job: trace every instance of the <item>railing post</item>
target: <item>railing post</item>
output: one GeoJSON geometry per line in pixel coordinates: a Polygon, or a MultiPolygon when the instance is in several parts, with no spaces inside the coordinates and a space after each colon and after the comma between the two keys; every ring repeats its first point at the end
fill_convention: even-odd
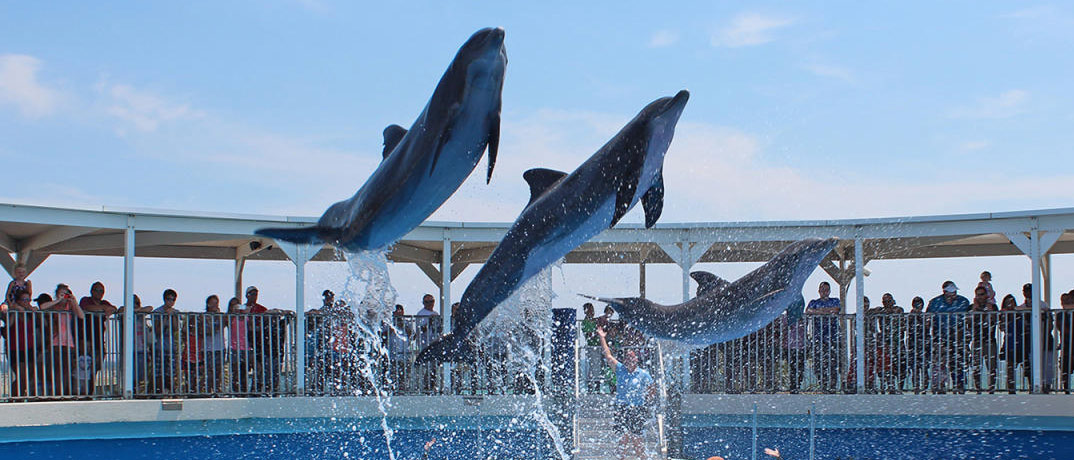
{"type": "Polygon", "coordinates": [[[133,399],[134,385],[134,320],[135,316],[134,307],[134,279],[135,233],[133,217],[128,217],[128,222],[125,230],[124,257],[124,311],[122,321],[123,326],[122,347],[123,378],[122,387],[123,391],[122,395],[124,399],[133,399]]]}
{"type": "Polygon", "coordinates": [[[1038,229],[1034,226],[1030,232],[1030,253],[1032,268],[1032,299],[1031,328],[1032,336],[1031,347],[1032,393],[1040,393],[1042,382],[1042,332],[1040,300],[1041,296],[1041,270],[1040,265],[1041,247],[1038,229]]]}
{"type": "Polygon", "coordinates": [[[865,385],[865,312],[863,311],[864,299],[864,269],[863,242],[861,237],[857,236],[854,241],[855,263],[856,310],[855,321],[856,338],[855,342],[856,358],[855,356],[856,376],[856,386],[858,393],[864,393],[865,385]]]}
{"type": "MultiPolygon", "coordinates": [[[[441,273],[441,284],[440,288],[441,302],[442,334],[450,333],[452,329],[452,315],[451,308],[452,302],[451,291],[452,269],[451,271],[452,257],[452,243],[450,235],[445,231],[442,242],[441,273]]],[[[444,362],[440,367],[443,385],[442,392],[446,394],[452,393],[453,386],[452,377],[452,364],[444,362]]]]}
{"type": "Polygon", "coordinates": [[[296,266],[295,303],[296,322],[294,342],[295,350],[295,392],[300,395],[305,392],[306,331],[306,320],[304,308],[305,282],[305,264],[314,257],[320,249],[322,245],[297,244],[277,241],[278,246],[292,261],[296,266]]]}

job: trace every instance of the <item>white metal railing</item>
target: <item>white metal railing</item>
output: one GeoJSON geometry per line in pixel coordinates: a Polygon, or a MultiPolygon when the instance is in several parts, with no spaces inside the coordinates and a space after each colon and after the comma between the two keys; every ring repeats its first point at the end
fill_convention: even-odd
{"type": "MultiPolygon", "coordinates": [[[[856,368],[860,362],[864,370],[864,391],[873,393],[931,392],[1031,392],[1031,312],[1027,310],[993,312],[865,314],[865,355],[858,361],[854,347],[854,315],[814,315],[792,325],[781,319],[746,337],[693,352],[691,389],[696,393],[853,392],[857,390],[856,368]]],[[[1074,361],[1074,310],[1048,310],[1041,317],[1044,389],[1069,392],[1074,361]]]]}
{"type": "MultiPolygon", "coordinates": [[[[864,391],[874,393],[973,391],[1030,392],[1032,327],[1029,310],[999,312],[867,314],[865,318],[865,354],[859,361],[855,351],[854,315],[810,315],[794,325],[780,319],[747,337],[692,352],[689,388],[694,393],[850,392],[857,391],[856,365],[863,365],[864,391]]],[[[296,322],[291,314],[153,313],[135,314],[133,363],[134,397],[185,397],[295,395],[296,322]]],[[[305,375],[308,395],[369,395],[370,384],[359,363],[366,362],[377,384],[389,394],[527,394],[544,385],[549,348],[538,336],[532,346],[540,349],[536,376],[508,366],[515,351],[504,337],[473,337],[476,353],[472,361],[451,366],[452,386],[446,387],[438,366],[415,364],[414,357],[442,331],[439,317],[397,317],[377,328],[384,353],[364,361],[358,357],[369,352],[352,319],[310,314],[304,335],[307,352],[305,375]]],[[[122,397],[122,316],[87,313],[81,319],[66,311],[7,312],[0,314],[0,401],[55,399],[102,399],[122,397]]],[[[1046,310],[1041,317],[1043,390],[1070,392],[1074,366],[1074,310],[1046,310]]],[[[579,393],[611,393],[613,372],[605,365],[600,350],[579,333],[578,351],[579,393]]],[[[660,365],[646,338],[632,333],[611,336],[613,347],[637,347],[643,367],[660,365]]],[[[622,329],[612,321],[609,330],[622,329]]]]}

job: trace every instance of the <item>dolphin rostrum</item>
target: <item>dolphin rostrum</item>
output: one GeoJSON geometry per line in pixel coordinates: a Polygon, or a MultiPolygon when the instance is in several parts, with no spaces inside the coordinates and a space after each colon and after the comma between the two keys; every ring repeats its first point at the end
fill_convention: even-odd
{"type": "Polygon", "coordinates": [[[475,33],[460,49],[439,82],[430,100],[409,130],[393,124],[384,130],[383,161],[352,198],[332,204],[314,226],[302,228],[265,228],[257,230],[255,234],[297,243],[327,243],[352,251],[380,249],[393,243],[417,226],[440,207],[461,185],[474,169],[487,147],[489,152],[487,181],[491,179],[498,149],[503,78],[507,62],[503,28],[486,28],[475,33]]]}
{"type": "Polygon", "coordinates": [[[646,227],[654,226],[662,210],[664,188],[662,174],[664,156],[672,140],[676,124],[690,95],[684,90],[671,97],[661,98],[649,104],[610,140],[571,174],[545,169],[532,169],[523,173],[531,192],[530,201],[464,293],[450,333],[428,347],[417,357],[419,361],[459,361],[467,358],[470,352],[465,338],[489,313],[532,277],[586,241],[614,225],[640,200],[644,209],[646,227]]]}
{"type": "Polygon", "coordinates": [[[757,331],[777,318],[786,310],[790,321],[794,322],[801,317],[805,305],[801,293],[804,283],[821,261],[836,245],[837,239],[805,239],[791,244],[765,264],[732,283],[708,272],[696,271],[690,274],[698,283],[697,296],[683,304],[665,306],[642,298],[594,298],[611,305],[627,323],[651,337],[671,340],[687,344],[704,346],[736,339],[757,331]]]}

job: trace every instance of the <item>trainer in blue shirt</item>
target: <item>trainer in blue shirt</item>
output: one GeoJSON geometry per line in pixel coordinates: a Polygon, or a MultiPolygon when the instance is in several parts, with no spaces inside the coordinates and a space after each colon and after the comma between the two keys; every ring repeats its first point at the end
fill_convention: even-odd
{"type": "Polygon", "coordinates": [[[620,458],[643,458],[645,453],[642,438],[644,423],[649,416],[649,411],[645,404],[647,396],[655,394],[656,390],[653,378],[648,371],[638,368],[638,356],[633,350],[624,351],[622,363],[613,355],[606,341],[606,332],[599,325],[596,330],[605,360],[610,366],[615,368],[617,376],[615,406],[614,431],[622,436],[619,441],[620,458]]]}

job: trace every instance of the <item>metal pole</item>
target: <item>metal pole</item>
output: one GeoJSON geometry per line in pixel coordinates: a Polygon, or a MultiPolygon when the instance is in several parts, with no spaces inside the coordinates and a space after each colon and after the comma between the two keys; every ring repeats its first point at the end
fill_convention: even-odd
{"type": "Polygon", "coordinates": [[[135,234],[133,218],[128,218],[128,223],[125,232],[124,257],[124,312],[122,320],[124,325],[122,341],[123,345],[123,398],[128,399],[133,398],[134,384],[134,312],[134,277],[135,234]]]}
{"type": "Polygon", "coordinates": [[[858,393],[863,393],[865,386],[865,343],[864,322],[865,312],[863,311],[864,301],[864,272],[863,243],[861,237],[856,237],[854,241],[855,263],[856,307],[855,321],[856,339],[855,350],[856,348],[856,385],[858,393]]]}
{"type": "Polygon", "coordinates": [[[300,244],[296,251],[299,255],[294,261],[296,268],[296,283],[295,287],[296,297],[295,310],[296,314],[295,341],[296,351],[295,356],[296,376],[295,391],[299,396],[305,393],[306,329],[306,318],[304,309],[305,267],[309,257],[307,253],[309,246],[300,244]]]}
{"type": "MultiPolygon", "coordinates": [[[[441,275],[441,317],[443,321],[443,329],[444,333],[448,333],[452,330],[451,293],[451,276],[452,250],[451,237],[445,233],[442,242],[441,275]]],[[[448,363],[444,363],[441,367],[441,371],[443,376],[444,388],[448,393],[453,388],[452,375],[452,365],[448,363]]]]}
{"type": "Polygon", "coordinates": [[[810,422],[809,428],[810,432],[809,437],[809,459],[814,460],[815,456],[815,425],[816,407],[815,402],[811,405],[811,409],[809,412],[810,419],[809,424],[810,422]]]}
{"type": "Polygon", "coordinates": [[[756,402],[753,406],[752,421],[752,444],[751,459],[756,460],[757,459],[758,449],[758,421],[757,406],[756,402]]]}
{"type": "Polygon", "coordinates": [[[639,264],[639,297],[644,299],[646,296],[646,265],[644,261],[639,264]]]}
{"type": "Polygon", "coordinates": [[[1032,393],[1041,393],[1042,375],[1041,365],[1042,361],[1042,332],[1040,311],[1041,287],[1041,275],[1040,260],[1041,246],[1037,227],[1030,230],[1030,241],[1032,272],[1032,289],[1031,293],[1032,299],[1031,325],[1032,337],[1031,361],[1032,371],[1032,393]]]}

